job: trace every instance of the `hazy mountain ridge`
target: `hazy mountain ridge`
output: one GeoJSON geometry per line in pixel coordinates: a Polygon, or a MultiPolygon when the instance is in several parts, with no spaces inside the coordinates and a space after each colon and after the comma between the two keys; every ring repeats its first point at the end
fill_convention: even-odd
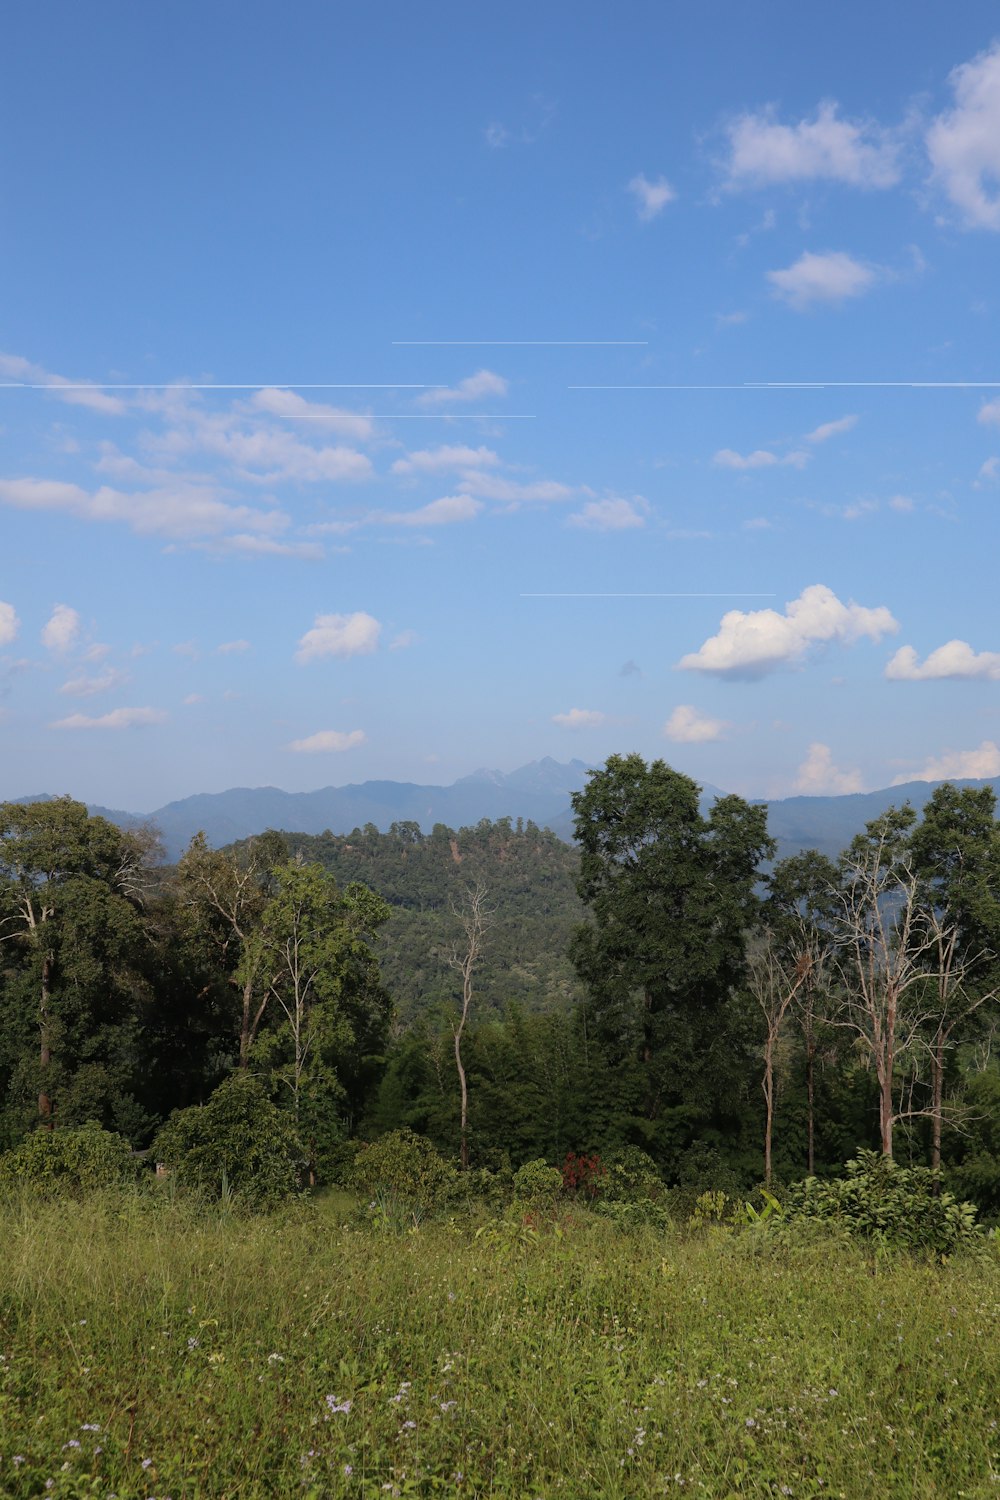
{"type": "MultiPolygon", "coordinates": [[[[216,848],[271,828],[300,833],[347,833],[370,822],[383,832],[394,822],[414,821],[427,833],[439,822],[455,828],[504,817],[529,819],[570,841],[574,829],[570,795],[585,785],[590,766],[577,759],[562,764],[547,756],[508,773],[482,768],[447,786],[380,780],[292,793],[273,787],[230,789],[224,792],[196,794],[170,803],[146,815],[91,805],[88,809],[125,828],[150,822],[160,828],[168,858],[175,860],[200,829],[216,848]]],[[[834,858],[867,823],[890,807],[909,801],[919,812],[940,783],[916,781],[870,792],[833,796],[800,796],[768,802],[770,831],[777,842],[779,858],[810,847],[834,858]]],[[[991,786],[1000,796],[1000,778],[955,781],[958,786],[991,786]]],[[[703,782],[703,802],[708,804],[724,792],[703,782]]],[[[49,794],[9,799],[34,802],[49,794]]]]}

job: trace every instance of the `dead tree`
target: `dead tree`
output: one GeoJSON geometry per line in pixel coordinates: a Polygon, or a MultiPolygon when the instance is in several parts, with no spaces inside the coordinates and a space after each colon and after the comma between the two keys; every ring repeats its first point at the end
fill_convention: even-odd
{"type": "Polygon", "coordinates": [[[495,909],[486,907],[487,887],[479,880],[475,886],[467,886],[461,905],[452,904],[452,911],[458,920],[464,935],[464,944],[455,943],[448,957],[448,964],[460,974],[462,981],[462,997],[459,1018],[453,1023],[454,1053],[460,1088],[460,1159],[463,1172],[468,1169],[468,1094],[467,1079],[461,1051],[462,1038],[469,1016],[473,995],[473,982],[475,969],[483,951],[486,935],[495,915],[495,909]]]}

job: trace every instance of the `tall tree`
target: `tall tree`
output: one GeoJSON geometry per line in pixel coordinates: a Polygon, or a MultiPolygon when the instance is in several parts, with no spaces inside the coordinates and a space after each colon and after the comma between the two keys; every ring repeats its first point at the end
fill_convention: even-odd
{"type": "Polygon", "coordinates": [[[462,1170],[467,1170],[469,1162],[468,1137],[468,1094],[467,1077],[461,1050],[462,1037],[468,1022],[472,999],[475,969],[481,958],[487,933],[495,913],[486,907],[487,887],[481,881],[467,888],[461,905],[453,905],[453,915],[458,919],[464,940],[453,945],[449,957],[449,963],[460,975],[462,982],[462,995],[459,1015],[453,1026],[455,1063],[460,1085],[460,1158],[462,1170]]]}
{"type": "Polygon", "coordinates": [[[640,755],[613,756],[573,798],[576,837],[581,850],[580,894],[593,919],[578,930],[572,949],[573,961],[589,989],[602,1032],[638,1062],[642,1079],[640,1111],[649,1122],[660,1119],[668,1103],[679,1103],[679,1068],[697,1068],[698,1056],[710,1057],[728,997],[745,973],[745,932],[754,925],[759,904],[755,891],[759,862],[774,851],[766,830],[766,809],[729,796],[717,800],[706,817],[700,812],[698,784],[658,760],[648,766],[640,755]]]}

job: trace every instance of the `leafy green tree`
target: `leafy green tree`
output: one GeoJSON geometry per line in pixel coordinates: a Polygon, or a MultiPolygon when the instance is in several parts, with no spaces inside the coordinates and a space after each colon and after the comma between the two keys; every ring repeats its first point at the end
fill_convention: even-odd
{"type": "Polygon", "coordinates": [[[593,919],[576,934],[571,955],[586,985],[602,1036],[638,1065],[638,1096],[631,1110],[653,1124],[678,1105],[691,1109],[691,1084],[712,1087],[711,1070],[699,1069],[699,1060],[713,1060],[713,1042],[724,1028],[728,998],[745,975],[745,932],[754,925],[759,904],[755,890],[760,862],[774,851],[766,829],[766,810],[733,797],[719,798],[706,817],[700,812],[698,784],[658,760],[648,766],[640,755],[613,756],[573,798],[577,839],[582,853],[578,890],[593,919]]]}
{"type": "Polygon", "coordinates": [[[50,1125],[56,1112],[67,1123],[96,1115],[106,1117],[127,1089],[128,1076],[135,1059],[134,1041],[143,982],[140,969],[146,938],[140,913],[142,864],[148,851],[145,840],[126,833],[67,797],[33,803],[0,805],[0,943],[12,956],[19,972],[5,974],[5,989],[12,1003],[5,1022],[7,1058],[13,1064],[9,1090],[16,1096],[31,1088],[36,1096],[38,1120],[50,1125]],[[35,1037],[33,1061],[27,1046],[32,1031],[35,1037]]]}
{"type": "Polygon", "coordinates": [[[182,1185],[195,1187],[218,1199],[226,1189],[251,1206],[262,1208],[275,1204],[295,1190],[302,1158],[302,1148],[290,1118],[269,1099],[260,1081],[240,1070],[224,1081],[205,1104],[174,1112],[158,1134],[153,1147],[154,1155],[182,1185]]]}
{"type": "Polygon", "coordinates": [[[286,1102],[308,1150],[311,1172],[315,1175],[324,1144],[339,1138],[350,1103],[350,1085],[358,1080],[368,1060],[383,1044],[391,1012],[390,1000],[382,985],[370,942],[390,913],[386,902],[365,887],[354,883],[342,891],[320,866],[289,862],[273,870],[274,890],[247,945],[246,958],[262,976],[271,1002],[266,1025],[258,1031],[250,1055],[251,1065],[268,1076],[271,1089],[286,1102]]]}

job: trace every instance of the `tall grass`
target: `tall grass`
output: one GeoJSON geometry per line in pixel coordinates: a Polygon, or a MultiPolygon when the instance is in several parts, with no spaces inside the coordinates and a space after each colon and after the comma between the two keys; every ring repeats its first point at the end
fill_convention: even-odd
{"type": "Polygon", "coordinates": [[[398,1237],[349,1222],[341,1202],[249,1221],[176,1202],[112,1196],[76,1202],[0,1204],[0,1492],[5,1496],[102,1496],[229,1500],[233,1497],[432,1495],[563,1496],[594,1500],[665,1494],[876,1497],[985,1496],[1000,1491],[1000,1267],[991,1253],[937,1265],[900,1258],[874,1260],[832,1242],[782,1246],[766,1234],[628,1235],[584,1214],[557,1234],[503,1226],[476,1235],[470,1223],[430,1224],[398,1237]]]}

